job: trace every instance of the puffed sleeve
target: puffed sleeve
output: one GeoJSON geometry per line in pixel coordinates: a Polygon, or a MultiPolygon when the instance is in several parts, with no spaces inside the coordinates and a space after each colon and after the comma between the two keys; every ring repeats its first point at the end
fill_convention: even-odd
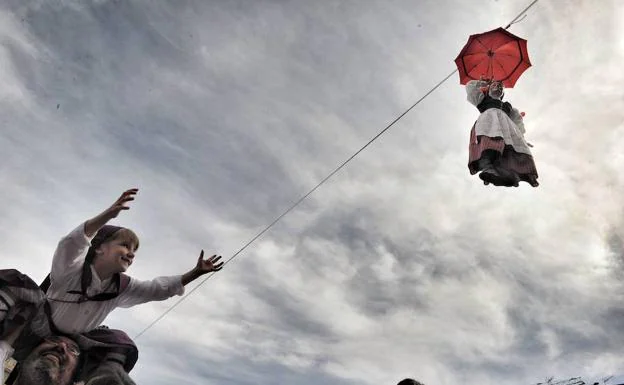
{"type": "Polygon", "coordinates": [[[485,95],[480,89],[482,87],[487,86],[487,82],[479,80],[471,80],[466,84],[467,100],[472,104],[476,106],[484,99],[485,95]]]}

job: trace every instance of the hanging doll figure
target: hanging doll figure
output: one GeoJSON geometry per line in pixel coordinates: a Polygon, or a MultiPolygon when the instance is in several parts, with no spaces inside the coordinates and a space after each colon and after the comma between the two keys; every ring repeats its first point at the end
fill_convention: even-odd
{"type": "Polygon", "coordinates": [[[470,103],[476,106],[480,114],[471,131],[469,149],[469,160],[468,165],[471,176],[479,172],[479,176],[487,186],[491,183],[497,186],[517,187],[520,181],[524,181],[535,187],[539,186],[537,180],[538,176],[535,164],[528,144],[524,138],[525,131],[522,114],[508,102],[503,102],[504,90],[502,82],[483,79],[469,81],[466,86],[467,98],[470,103]]]}

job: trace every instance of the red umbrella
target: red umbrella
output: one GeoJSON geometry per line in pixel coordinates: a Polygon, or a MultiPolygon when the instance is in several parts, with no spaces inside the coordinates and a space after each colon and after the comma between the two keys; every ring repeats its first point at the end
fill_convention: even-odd
{"type": "Polygon", "coordinates": [[[514,35],[506,30],[500,27],[491,31],[479,34],[471,35],[455,61],[460,74],[460,84],[465,84],[469,81],[484,78],[501,81],[505,87],[513,87],[517,80],[524,71],[531,66],[527,49],[527,41],[514,35]]]}

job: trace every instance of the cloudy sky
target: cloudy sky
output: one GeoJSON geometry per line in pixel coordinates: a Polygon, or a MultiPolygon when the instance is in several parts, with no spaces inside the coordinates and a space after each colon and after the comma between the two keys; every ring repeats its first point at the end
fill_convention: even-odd
{"type": "MultiPolygon", "coordinates": [[[[510,31],[527,39],[533,65],[505,97],[526,114],[527,140],[532,142],[541,185],[536,190],[525,184],[516,189],[486,187],[466,169],[469,130],[479,111],[469,104],[456,74],[320,189],[137,340],[142,355],[132,374],[139,384],[267,384],[390,385],[409,375],[429,385],[536,383],[546,378],[593,377],[623,373],[624,331],[624,173],[624,70],[624,2],[620,0],[541,0],[510,31]]],[[[200,248],[228,257],[456,67],[453,61],[469,35],[504,26],[531,2],[527,0],[392,0],[296,1],[0,0],[0,200],[0,268],[17,268],[39,280],[46,276],[57,239],[110,204],[125,188],[140,187],[138,199],[116,222],[135,229],[143,241],[131,274],[141,279],[182,273],[193,266],[200,248]]],[[[176,299],[114,312],[105,323],[135,336],[172,304],[176,299]]]]}

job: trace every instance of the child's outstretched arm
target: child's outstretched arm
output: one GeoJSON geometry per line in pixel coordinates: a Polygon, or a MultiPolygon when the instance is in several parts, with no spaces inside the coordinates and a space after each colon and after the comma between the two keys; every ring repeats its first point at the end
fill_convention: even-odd
{"type": "Polygon", "coordinates": [[[207,259],[203,259],[204,251],[202,250],[195,267],[183,275],[160,277],[147,281],[142,281],[132,278],[126,290],[118,297],[117,302],[118,306],[126,308],[148,302],[165,300],[175,295],[182,295],[184,292],[184,286],[205,274],[221,270],[224,263],[219,261],[222,257],[214,255],[207,259]]]}
{"type": "Polygon", "coordinates": [[[186,273],[182,277],[182,284],[185,286],[196,279],[205,274],[218,271],[222,269],[224,263],[219,261],[221,258],[221,256],[214,255],[209,258],[204,260],[204,251],[202,250],[199,257],[196,265],[193,269],[186,273]]]}
{"type": "Polygon", "coordinates": [[[90,246],[90,241],[100,228],[104,225],[111,219],[116,217],[120,211],[130,209],[125,204],[130,201],[134,200],[134,196],[138,191],[138,189],[131,189],[126,191],[108,208],[93,218],[86,221],[60,240],[54,255],[52,263],[50,276],[52,281],[59,280],[66,276],[70,275],[79,270],[83,263],[86,252],[90,246]]]}
{"type": "Polygon", "coordinates": [[[86,221],[84,227],[85,235],[90,238],[94,236],[100,228],[101,228],[110,220],[117,217],[120,211],[130,209],[125,204],[133,200],[139,189],[134,188],[125,191],[111,206],[96,216],[86,221]]]}

